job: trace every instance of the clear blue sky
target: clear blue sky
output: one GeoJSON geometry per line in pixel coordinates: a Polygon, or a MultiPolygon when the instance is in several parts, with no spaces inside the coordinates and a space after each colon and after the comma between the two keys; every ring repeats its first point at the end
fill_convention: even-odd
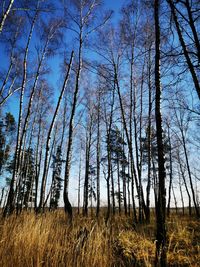
{"type": "MultiPolygon", "coordinates": [[[[114,11],[113,18],[112,16],[112,21],[114,24],[119,20],[120,16],[120,10],[123,5],[128,1],[124,0],[105,0],[104,3],[105,10],[109,10],[110,9],[114,11]]],[[[11,111],[16,118],[17,120],[18,108],[18,101],[19,95],[18,97],[16,93],[15,96],[15,97],[11,99],[13,101],[8,101],[7,104],[7,110],[11,111]]],[[[0,45],[0,52],[1,64],[2,62],[1,67],[2,68],[6,70],[8,65],[8,57],[9,56],[5,55],[4,50],[1,44],[0,45]]],[[[58,87],[58,83],[56,82],[60,79],[59,78],[58,72],[52,72],[52,75],[50,79],[50,82],[54,88],[58,87]]],[[[59,69],[59,64],[58,59],[54,58],[52,58],[49,63],[51,67],[54,65],[54,70],[56,65],[56,69],[59,69]]]]}
{"type": "Polygon", "coordinates": [[[120,15],[120,11],[121,7],[125,5],[127,2],[127,0],[105,0],[104,3],[105,3],[105,7],[106,9],[110,9],[114,11],[113,20],[111,21],[115,22],[119,19],[120,15]]]}

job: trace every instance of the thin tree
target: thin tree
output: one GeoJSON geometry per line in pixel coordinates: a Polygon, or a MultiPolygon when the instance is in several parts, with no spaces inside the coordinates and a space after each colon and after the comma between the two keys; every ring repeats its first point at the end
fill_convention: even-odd
{"type": "MultiPolygon", "coordinates": [[[[195,88],[199,98],[200,100],[200,86],[198,78],[198,74],[195,70],[194,64],[193,64],[189,54],[188,49],[182,34],[180,24],[179,24],[176,12],[176,10],[174,2],[171,0],[167,0],[171,9],[172,14],[173,18],[176,28],[179,40],[182,47],[183,51],[186,61],[187,64],[193,80],[195,88]]],[[[197,44],[198,46],[198,41],[197,44]]]]}
{"type": "Polygon", "coordinates": [[[14,166],[13,173],[10,185],[10,189],[8,195],[6,206],[4,210],[4,217],[8,214],[13,212],[15,208],[14,199],[15,201],[15,188],[17,177],[18,171],[17,166],[19,154],[20,142],[22,123],[22,113],[24,97],[24,93],[27,79],[27,61],[29,50],[29,48],[32,37],[35,24],[38,14],[37,10],[31,24],[31,25],[29,34],[26,45],[24,57],[23,62],[23,76],[21,88],[20,98],[19,109],[18,122],[17,137],[15,153],[14,160],[14,166]]]}
{"type": "Polygon", "coordinates": [[[72,216],[73,216],[71,204],[69,200],[69,181],[71,162],[74,127],[73,124],[76,110],[79,88],[80,90],[80,81],[82,69],[82,64],[83,58],[82,60],[83,46],[84,42],[88,39],[88,36],[104,25],[107,22],[111,15],[110,12],[102,22],[95,25],[91,23],[91,18],[96,9],[99,5],[98,0],[91,1],[81,1],[77,4],[74,0],[75,9],[77,9],[77,14],[74,16],[67,11],[68,15],[73,21],[78,28],[76,29],[72,29],[78,36],[78,61],[75,80],[75,85],[70,116],[69,125],[68,138],[65,169],[63,197],[65,211],[69,216],[70,222],[72,222],[72,216]]]}
{"type": "Polygon", "coordinates": [[[155,31],[155,87],[156,91],[155,98],[155,108],[156,130],[157,139],[158,161],[158,177],[159,181],[158,194],[158,198],[156,208],[156,227],[157,225],[156,234],[156,250],[155,265],[164,267],[167,266],[166,243],[166,220],[165,216],[166,202],[166,196],[165,181],[166,177],[165,166],[164,154],[163,137],[162,121],[161,110],[161,93],[160,70],[160,28],[159,15],[160,1],[156,0],[154,2],[154,9],[155,31]]]}
{"type": "Polygon", "coordinates": [[[100,136],[100,115],[101,101],[100,103],[101,96],[101,92],[100,88],[98,88],[97,97],[98,97],[97,112],[97,142],[96,146],[97,150],[96,155],[97,173],[96,179],[97,197],[96,217],[98,218],[99,217],[100,207],[100,159],[101,155],[100,136]]]}
{"type": "Polygon", "coordinates": [[[7,7],[0,20],[0,35],[2,31],[7,18],[11,10],[14,3],[14,0],[10,0],[10,1],[7,7]]]}
{"type": "Polygon", "coordinates": [[[49,157],[49,153],[51,137],[52,133],[56,120],[59,110],[62,99],[70,76],[70,73],[72,66],[74,54],[74,50],[73,52],[72,50],[70,60],[66,75],[64,79],[63,85],[61,90],[60,95],[58,99],[57,105],[50,125],[47,137],[46,146],[44,163],[41,188],[40,196],[40,200],[38,208],[38,211],[41,211],[42,206],[43,208],[45,197],[45,193],[47,177],[47,169],[49,157]]]}

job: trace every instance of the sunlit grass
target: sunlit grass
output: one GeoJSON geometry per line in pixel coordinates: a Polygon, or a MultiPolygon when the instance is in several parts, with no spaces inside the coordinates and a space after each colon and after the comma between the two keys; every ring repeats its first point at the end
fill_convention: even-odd
{"type": "MultiPolygon", "coordinates": [[[[72,227],[67,222],[67,218],[62,210],[56,212],[43,214],[37,216],[33,213],[24,213],[17,217],[13,216],[6,219],[1,219],[0,226],[0,266],[63,266],[93,266],[97,267],[116,266],[153,266],[155,251],[155,221],[148,225],[135,225],[129,217],[115,215],[107,224],[102,216],[98,221],[94,218],[85,218],[81,216],[75,216],[72,227]]],[[[167,224],[168,232],[168,252],[167,254],[169,266],[199,266],[200,258],[200,222],[185,216],[183,217],[173,215],[167,224]]]]}

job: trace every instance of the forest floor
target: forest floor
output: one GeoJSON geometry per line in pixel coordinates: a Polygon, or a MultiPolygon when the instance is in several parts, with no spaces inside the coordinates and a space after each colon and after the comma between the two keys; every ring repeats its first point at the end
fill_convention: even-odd
{"type": "MultiPolygon", "coordinates": [[[[106,225],[103,215],[98,221],[91,216],[87,218],[78,215],[74,216],[73,225],[69,226],[63,210],[59,210],[55,212],[49,212],[37,216],[32,213],[24,213],[19,216],[11,216],[5,219],[0,219],[0,267],[53,266],[86,267],[95,266],[93,267],[121,266],[153,266],[155,251],[155,222],[153,217],[150,224],[145,224],[135,225],[132,221],[130,217],[115,215],[106,225]]],[[[168,239],[167,254],[168,266],[200,266],[200,221],[186,215],[185,216],[173,214],[167,221],[168,239]]]]}

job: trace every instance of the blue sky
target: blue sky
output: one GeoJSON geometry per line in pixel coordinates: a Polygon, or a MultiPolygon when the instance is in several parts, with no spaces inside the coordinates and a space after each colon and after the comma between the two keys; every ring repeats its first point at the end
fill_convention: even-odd
{"type": "MultiPolygon", "coordinates": [[[[55,102],[52,107],[54,110],[57,99],[59,94],[62,81],[60,78],[60,65],[63,61],[62,56],[56,56],[46,61],[48,66],[52,69],[51,75],[48,75],[48,79],[50,83],[53,88],[55,102]]],[[[120,10],[123,4],[127,2],[124,0],[105,0],[104,5],[105,11],[110,9],[114,11],[112,18],[112,23],[115,24],[117,23],[120,17],[120,10]]],[[[19,101],[19,93],[20,92],[16,93],[9,99],[4,107],[5,112],[11,112],[14,116],[17,122],[18,119],[19,101]]],[[[27,63],[28,72],[33,69],[32,63],[31,61],[33,53],[35,53],[35,46],[38,41],[37,34],[37,28],[36,26],[33,33],[33,37],[31,41],[30,50],[28,57],[28,65],[27,63]]],[[[4,45],[0,44],[0,58],[1,64],[0,71],[4,70],[5,71],[7,70],[9,62],[9,55],[6,54],[4,45]]],[[[25,46],[29,31],[28,24],[27,26],[26,33],[23,33],[23,36],[20,42],[23,48],[25,46]]],[[[66,33],[70,39],[71,32],[66,33]]],[[[71,188],[77,187],[75,183],[71,188]]],[[[73,191],[73,197],[77,198],[76,197],[73,191]]],[[[70,53],[70,48],[66,48],[69,50],[70,53]]],[[[26,93],[28,88],[25,89],[26,93]]]]}
{"type": "Polygon", "coordinates": [[[124,0],[105,0],[105,7],[109,9],[111,9],[115,11],[115,18],[119,17],[118,16],[118,14],[117,14],[120,10],[120,8],[128,1],[124,0]]]}
{"type": "MultiPolygon", "coordinates": [[[[55,108],[58,97],[61,87],[63,79],[61,79],[60,70],[60,65],[63,61],[63,57],[59,55],[51,58],[46,61],[48,66],[53,70],[49,76],[48,74],[48,80],[53,88],[54,96],[54,103],[52,106],[52,110],[56,109],[55,108]]],[[[104,3],[105,11],[110,9],[114,11],[112,19],[112,24],[117,24],[120,18],[120,10],[123,5],[127,4],[127,0],[105,0],[104,3]]],[[[15,94],[15,97],[11,97],[10,100],[4,109],[6,112],[9,111],[15,116],[16,120],[18,116],[19,102],[19,94],[15,94]]],[[[77,188],[77,180],[78,174],[73,170],[77,167],[72,166],[70,185],[71,191],[70,195],[72,202],[76,203],[76,195],[77,193],[75,189],[77,188]]],[[[4,49],[2,49],[2,45],[0,43],[0,59],[1,65],[0,70],[7,69],[8,60],[9,56],[4,53],[4,49]]],[[[72,40],[72,33],[69,31],[67,31],[66,40],[68,39],[68,42],[66,46],[66,50],[69,54],[75,43],[72,40]]],[[[35,45],[40,39],[36,37],[36,33],[34,31],[34,37],[31,41],[31,49],[35,54],[35,45]]],[[[33,66],[31,64],[31,59],[33,54],[30,52],[29,56],[28,67],[28,71],[32,70],[33,66]]],[[[104,182],[102,182],[102,189],[101,191],[103,200],[106,199],[106,191],[104,187],[104,182]]],[[[23,48],[25,45],[29,30],[27,26],[27,33],[23,35],[23,39],[21,41],[23,44],[23,48]]],[[[91,52],[88,49],[85,54],[88,53],[88,57],[90,61],[92,57],[91,52]]],[[[164,81],[162,79],[162,84],[164,81]]],[[[165,81],[168,83],[168,80],[165,81]]],[[[49,119],[51,120],[51,116],[49,119]]]]}
{"type": "MultiPolygon", "coordinates": [[[[112,23],[117,23],[120,17],[120,10],[122,6],[126,3],[126,0],[105,0],[104,3],[105,10],[109,10],[110,9],[114,11],[114,13],[112,17],[112,23]]],[[[58,89],[58,82],[60,79],[60,74],[59,76],[60,69],[61,57],[59,60],[57,56],[48,60],[49,67],[53,67],[54,71],[53,70],[49,80],[52,86],[56,89],[58,89]],[[55,69],[57,70],[59,71],[55,71],[55,69]]],[[[7,102],[7,110],[9,110],[16,118],[17,120],[18,108],[18,103],[19,95],[15,94],[15,97],[10,98],[12,100],[7,102]]],[[[9,57],[5,54],[4,49],[0,43],[0,51],[1,71],[2,69],[6,70],[8,66],[8,61],[9,57]]],[[[35,41],[35,37],[34,37],[31,43],[31,50],[33,49],[34,52],[35,41]]],[[[56,98],[57,92],[56,91],[55,94],[56,92],[55,96],[56,98]]],[[[29,55],[29,59],[30,57],[32,55],[29,55]]],[[[28,69],[30,66],[29,64],[28,69]]],[[[35,31],[34,34],[35,36],[35,31]]]]}

